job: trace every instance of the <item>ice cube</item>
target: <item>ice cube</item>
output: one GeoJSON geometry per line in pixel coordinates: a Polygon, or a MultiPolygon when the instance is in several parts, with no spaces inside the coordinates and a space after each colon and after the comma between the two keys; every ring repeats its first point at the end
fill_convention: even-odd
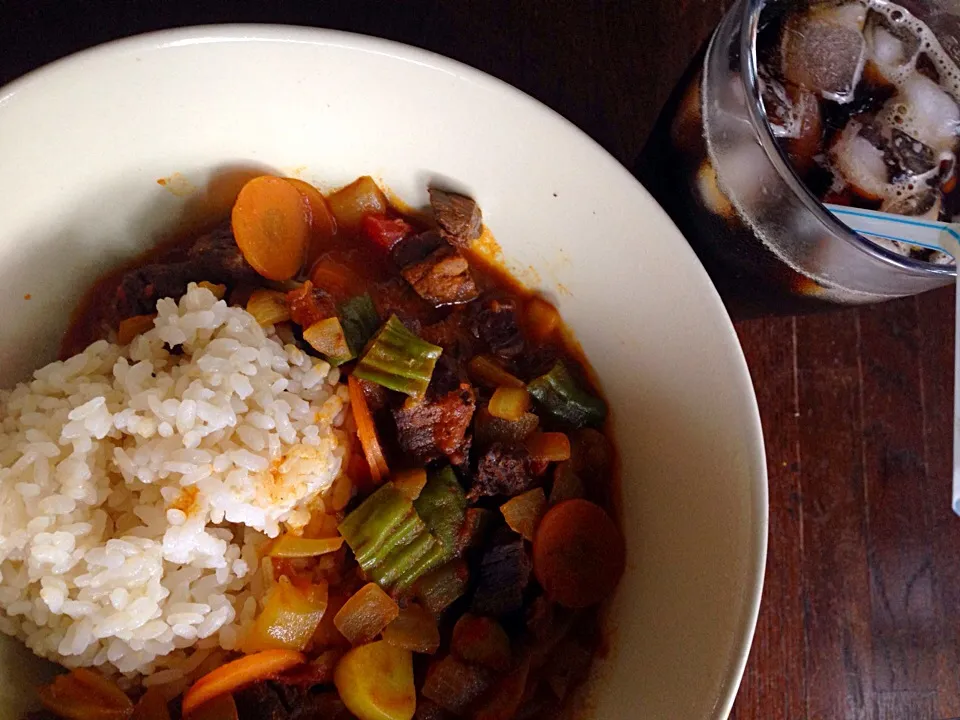
{"type": "Polygon", "coordinates": [[[899,129],[894,128],[890,139],[885,148],[885,159],[890,169],[891,177],[895,179],[902,177],[914,177],[926,174],[939,166],[939,159],[935,154],[933,149],[899,129]]]}
{"type": "Polygon", "coordinates": [[[799,123],[797,122],[796,111],[783,83],[772,77],[761,66],[759,73],[761,96],[767,120],[775,136],[779,138],[793,138],[799,135],[799,123]]]}
{"type": "Polygon", "coordinates": [[[883,149],[861,132],[864,128],[860,122],[852,121],[846,126],[833,145],[830,155],[835,169],[851,188],[862,198],[875,201],[884,199],[889,191],[889,175],[883,149]]]}
{"type": "Polygon", "coordinates": [[[868,17],[868,11],[866,5],[861,2],[847,2],[838,4],[828,0],[813,5],[810,10],[810,14],[815,14],[818,18],[859,31],[863,31],[868,17]]]}
{"type": "Polygon", "coordinates": [[[935,220],[939,217],[941,205],[941,193],[937,189],[926,186],[910,188],[901,186],[893,196],[882,203],[880,210],[893,214],[935,220]]]}
{"type": "Polygon", "coordinates": [[[755,142],[747,140],[723,151],[718,171],[707,159],[702,163],[697,174],[697,185],[701,199],[707,208],[722,218],[732,219],[736,214],[733,202],[750,205],[762,201],[765,196],[769,196],[771,166],[761,146],[755,142]]]}
{"type": "Polygon", "coordinates": [[[900,85],[898,93],[885,104],[878,116],[878,121],[890,129],[897,128],[931,148],[936,152],[951,151],[956,148],[960,123],[960,110],[953,98],[931,79],[918,73],[913,73],[900,85]]]}
{"type": "Polygon", "coordinates": [[[788,81],[832,100],[843,103],[851,100],[864,66],[866,43],[861,29],[862,25],[854,16],[852,5],[865,12],[859,2],[837,7],[817,6],[805,13],[792,16],[785,24],[781,45],[782,72],[788,81]]]}
{"type": "Polygon", "coordinates": [[[799,87],[792,87],[788,91],[792,98],[795,117],[795,134],[785,141],[785,147],[792,164],[801,174],[806,172],[813,166],[815,157],[823,151],[823,126],[819,101],[816,95],[799,87]]]}
{"type": "Polygon", "coordinates": [[[892,26],[884,14],[871,12],[867,20],[865,32],[868,57],[874,71],[888,83],[897,84],[903,80],[905,76],[913,70],[912,64],[920,47],[920,39],[905,28],[892,26]]]}

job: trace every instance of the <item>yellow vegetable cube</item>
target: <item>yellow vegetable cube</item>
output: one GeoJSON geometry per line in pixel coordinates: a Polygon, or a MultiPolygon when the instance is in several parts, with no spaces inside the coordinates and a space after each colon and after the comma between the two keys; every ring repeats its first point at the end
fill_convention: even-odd
{"type": "Polygon", "coordinates": [[[416,694],[413,674],[412,653],[383,641],[357,646],[345,654],[336,668],[334,682],[342,700],[352,714],[361,720],[412,720],[416,707],[416,694]]]}
{"type": "Polygon", "coordinates": [[[304,588],[295,587],[285,575],[269,591],[262,611],[257,618],[244,643],[243,650],[247,653],[270,649],[304,650],[319,626],[327,606],[328,596],[326,584],[310,585],[304,588]]]}

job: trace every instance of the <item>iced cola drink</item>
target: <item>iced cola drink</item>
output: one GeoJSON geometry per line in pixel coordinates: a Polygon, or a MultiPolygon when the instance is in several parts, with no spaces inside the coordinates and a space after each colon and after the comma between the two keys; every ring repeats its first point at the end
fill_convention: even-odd
{"type": "Polygon", "coordinates": [[[953,259],[924,249],[857,236],[831,215],[821,203],[835,203],[924,218],[960,220],[957,155],[960,145],[960,69],[957,64],[960,6],[951,10],[940,1],[890,3],[882,0],[741,0],[727,15],[663,113],[638,165],[638,175],[693,244],[724,293],[787,311],[821,303],[861,304],[917,293],[952,281],[953,259]]]}

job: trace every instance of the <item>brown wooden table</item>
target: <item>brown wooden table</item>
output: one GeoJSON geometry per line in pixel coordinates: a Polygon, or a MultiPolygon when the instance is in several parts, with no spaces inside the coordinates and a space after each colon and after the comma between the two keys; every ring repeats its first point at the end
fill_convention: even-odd
{"type": "MultiPolygon", "coordinates": [[[[919,720],[960,716],[960,623],[954,614],[960,607],[960,519],[950,513],[953,309],[951,289],[918,298],[813,317],[764,319],[738,323],[738,331],[753,375],[765,430],[770,474],[770,546],[765,593],[753,649],[734,712],[736,718],[919,720]]],[[[663,101],[702,41],[716,23],[728,0],[357,0],[247,3],[243,2],[0,0],[0,83],[69,52],[113,38],[164,27],[212,22],[268,21],[334,27],[396,39],[454,57],[512,83],[570,118],[626,164],[636,157],[663,101]]]]}

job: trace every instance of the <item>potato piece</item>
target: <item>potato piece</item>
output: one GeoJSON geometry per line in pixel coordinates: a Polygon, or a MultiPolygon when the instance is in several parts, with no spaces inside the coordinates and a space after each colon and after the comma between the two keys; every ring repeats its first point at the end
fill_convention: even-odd
{"type": "Polygon", "coordinates": [[[327,196],[327,205],[335,218],[337,227],[349,234],[353,234],[359,231],[363,218],[370,214],[384,214],[388,208],[387,199],[374,180],[368,176],[362,176],[347,186],[327,196]]]}
{"type": "Polygon", "coordinates": [[[334,682],[341,698],[349,710],[360,720],[412,720],[416,706],[416,694],[413,675],[412,653],[383,641],[357,646],[346,653],[336,668],[334,682]]]}
{"type": "Polygon", "coordinates": [[[326,584],[310,585],[303,588],[294,586],[286,576],[282,576],[269,592],[262,611],[255,621],[244,643],[243,649],[246,653],[270,649],[304,650],[309,643],[317,629],[327,607],[328,589],[326,584]]]}
{"type": "Polygon", "coordinates": [[[405,608],[400,610],[398,617],[383,630],[383,639],[391,644],[414,652],[430,654],[437,652],[440,642],[440,636],[436,618],[429,612],[419,605],[412,603],[405,608]]]}
{"type": "Polygon", "coordinates": [[[349,598],[334,618],[334,623],[339,631],[354,645],[358,645],[369,642],[376,638],[399,614],[399,607],[377,584],[370,582],[349,598]]]}
{"type": "Polygon", "coordinates": [[[543,488],[536,488],[515,497],[503,504],[500,508],[508,526],[527,540],[532,542],[537,527],[546,509],[547,503],[543,488]]]}

